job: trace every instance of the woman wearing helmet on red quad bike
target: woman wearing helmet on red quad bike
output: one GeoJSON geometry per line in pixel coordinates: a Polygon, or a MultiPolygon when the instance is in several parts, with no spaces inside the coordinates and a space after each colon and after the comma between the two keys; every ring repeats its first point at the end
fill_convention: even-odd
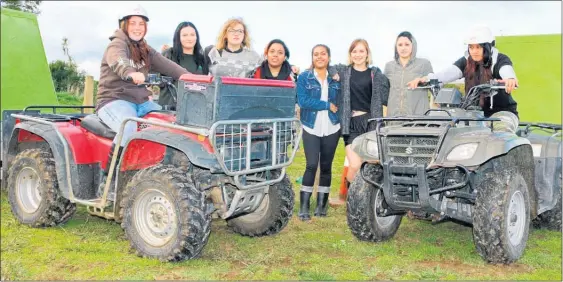
{"type": "MultiPolygon", "coordinates": [[[[104,54],[101,66],[99,84],[96,103],[96,113],[103,122],[115,132],[119,132],[122,122],[128,117],[141,117],[152,111],[160,110],[161,106],[148,99],[151,93],[147,88],[137,85],[144,82],[149,71],[158,72],[172,77],[177,80],[181,75],[189,73],[185,69],[163,56],[148,45],[144,38],[147,31],[147,23],[149,19],[146,12],[140,5],[119,19],[119,27],[110,38],[111,41],[104,54]]],[[[130,136],[136,131],[136,122],[128,122],[124,129],[118,155],[119,155],[130,136]]],[[[118,136],[115,136],[107,159],[111,160],[118,136]]],[[[108,177],[109,161],[103,176],[108,177]]]]}
{"type": "Polygon", "coordinates": [[[476,26],[470,32],[464,43],[468,45],[465,56],[457,60],[453,65],[438,73],[430,74],[426,77],[418,78],[413,80],[408,83],[408,87],[412,89],[416,88],[419,82],[426,82],[430,78],[434,78],[443,83],[448,83],[461,78],[465,78],[465,94],[473,87],[480,84],[488,83],[492,78],[505,83],[506,89],[499,89],[498,94],[493,97],[493,106],[491,109],[491,97],[480,99],[479,105],[483,110],[485,117],[489,117],[497,112],[504,111],[508,111],[513,113],[518,117],[517,107],[517,103],[510,94],[517,86],[518,82],[510,58],[504,54],[500,53],[495,47],[495,38],[489,28],[484,26],[476,26]]]}

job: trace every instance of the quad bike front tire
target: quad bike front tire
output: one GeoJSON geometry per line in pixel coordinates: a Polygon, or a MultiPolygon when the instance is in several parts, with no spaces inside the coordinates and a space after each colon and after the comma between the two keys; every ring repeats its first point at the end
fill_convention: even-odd
{"type": "MultiPolygon", "coordinates": [[[[396,233],[402,221],[402,215],[395,215],[384,217],[377,216],[376,209],[380,208],[384,200],[384,195],[382,190],[365,181],[361,175],[361,171],[359,171],[348,189],[347,202],[347,223],[353,235],[360,240],[372,242],[381,242],[391,239],[396,233]]],[[[367,165],[363,168],[368,170],[365,175],[375,176],[379,180],[381,180],[382,174],[381,170],[376,170],[373,165],[367,165]]]]}
{"type": "Polygon", "coordinates": [[[508,264],[516,261],[523,255],[528,239],[530,225],[531,207],[528,185],[515,161],[521,151],[515,148],[511,152],[494,160],[498,163],[494,171],[490,172],[476,187],[477,191],[476,200],[472,215],[473,223],[473,237],[477,252],[486,261],[490,263],[497,263],[508,264]]]}
{"type": "Polygon", "coordinates": [[[48,227],[63,224],[69,220],[76,211],[76,205],[60,195],[55,167],[55,162],[52,154],[49,150],[41,149],[28,149],[21,152],[16,156],[11,165],[8,172],[8,198],[13,215],[17,218],[20,223],[35,227],[48,227]]]}
{"type": "Polygon", "coordinates": [[[211,227],[211,215],[208,211],[205,194],[196,188],[189,173],[172,165],[157,165],[138,171],[127,185],[123,193],[120,212],[122,220],[121,225],[131,246],[138,256],[158,259],[162,261],[179,261],[196,258],[200,255],[209,238],[211,227]]]}
{"type": "MultiPolygon", "coordinates": [[[[281,181],[275,184],[270,186],[268,192],[263,199],[261,204],[254,212],[227,220],[227,224],[230,229],[239,234],[245,236],[254,237],[269,236],[274,235],[282,231],[287,225],[293,214],[295,195],[289,178],[286,174],[281,181]]],[[[280,172],[275,172],[272,177],[277,178],[280,172]]]]}

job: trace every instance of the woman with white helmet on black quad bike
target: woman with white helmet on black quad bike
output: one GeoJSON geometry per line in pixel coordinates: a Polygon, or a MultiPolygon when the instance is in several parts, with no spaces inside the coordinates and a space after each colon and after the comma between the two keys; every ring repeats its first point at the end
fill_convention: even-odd
{"type": "Polygon", "coordinates": [[[506,89],[498,89],[498,94],[494,96],[491,108],[491,98],[487,97],[479,100],[479,105],[483,110],[485,117],[489,117],[495,113],[502,111],[508,111],[518,116],[517,107],[517,103],[510,94],[518,85],[516,75],[509,57],[499,52],[495,47],[495,38],[489,28],[485,26],[476,26],[469,33],[465,41],[468,46],[465,56],[457,60],[454,64],[442,71],[437,73],[431,73],[426,77],[416,78],[408,83],[408,87],[413,90],[421,82],[427,82],[430,78],[434,78],[443,83],[448,83],[461,78],[465,78],[465,92],[467,93],[473,87],[480,84],[488,83],[491,79],[495,79],[499,82],[504,82],[506,89]]]}
{"type": "MultiPolygon", "coordinates": [[[[165,57],[148,45],[144,38],[147,31],[147,23],[149,19],[146,12],[141,6],[138,6],[118,19],[119,27],[110,38],[110,42],[103,56],[101,65],[99,85],[96,104],[96,112],[100,119],[115,132],[119,132],[121,124],[128,117],[141,117],[152,111],[161,109],[160,105],[149,100],[151,93],[146,87],[141,87],[137,84],[142,84],[150,71],[158,72],[172,77],[177,80],[183,74],[189,74],[186,70],[165,57]]],[[[129,136],[136,131],[136,123],[128,122],[124,129],[122,141],[119,145],[119,155],[129,136]]],[[[113,141],[104,174],[107,178],[109,165],[111,160],[118,136],[116,136],[113,141]]]]}

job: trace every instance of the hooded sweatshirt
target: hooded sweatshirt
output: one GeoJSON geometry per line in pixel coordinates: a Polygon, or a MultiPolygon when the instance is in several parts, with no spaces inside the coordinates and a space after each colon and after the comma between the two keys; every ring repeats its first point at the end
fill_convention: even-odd
{"type": "Polygon", "coordinates": [[[145,87],[136,85],[132,82],[126,81],[128,75],[135,72],[142,72],[146,77],[150,71],[157,72],[169,76],[176,80],[183,74],[188,74],[186,70],[172,61],[165,58],[158,52],[149,46],[150,66],[138,65],[130,58],[130,52],[127,43],[130,39],[123,31],[119,29],[109,38],[111,42],[104,53],[100,73],[100,77],[97,95],[96,108],[96,112],[108,103],[115,100],[124,100],[132,103],[139,104],[146,102],[152,93],[145,87]]]}
{"type": "Polygon", "coordinates": [[[390,89],[387,112],[387,116],[422,115],[429,109],[429,92],[427,89],[417,90],[407,90],[407,83],[419,77],[425,76],[432,72],[432,67],[430,62],[426,59],[416,57],[417,49],[417,44],[416,39],[412,36],[412,52],[411,57],[407,64],[403,67],[400,62],[396,44],[394,50],[394,60],[387,63],[384,70],[384,73],[390,81],[390,89]]]}

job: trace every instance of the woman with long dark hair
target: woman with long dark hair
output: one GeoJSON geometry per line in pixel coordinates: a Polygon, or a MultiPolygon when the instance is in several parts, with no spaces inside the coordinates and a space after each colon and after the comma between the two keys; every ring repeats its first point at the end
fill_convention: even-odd
{"type": "Polygon", "coordinates": [[[279,39],[272,39],[267,45],[264,51],[264,55],[266,59],[262,63],[255,71],[253,78],[262,79],[287,80],[291,81],[295,80],[294,74],[291,66],[288,61],[290,56],[290,51],[284,42],[279,39]]]}
{"type": "Polygon", "coordinates": [[[318,44],[312,50],[312,66],[300,74],[297,80],[297,89],[298,103],[300,107],[300,119],[303,126],[303,144],[306,161],[306,166],[300,191],[300,203],[299,218],[304,221],[310,220],[309,207],[317,169],[320,164],[320,176],[317,197],[317,205],[314,216],[326,216],[328,198],[331,188],[332,164],[340,136],[340,122],[337,105],[338,97],[340,93],[340,83],[329,76],[328,71],[330,60],[330,49],[326,45],[318,44]]]}
{"type": "Polygon", "coordinates": [[[409,88],[416,88],[419,82],[426,82],[431,77],[438,79],[441,83],[448,83],[461,78],[465,78],[465,91],[466,93],[473,87],[477,85],[487,83],[492,79],[496,79],[500,82],[504,82],[507,89],[499,89],[498,94],[493,97],[492,102],[490,97],[482,97],[479,101],[479,105],[482,109],[485,117],[489,117],[497,112],[504,111],[508,111],[513,113],[518,117],[517,104],[510,93],[517,87],[518,83],[510,58],[504,54],[500,53],[495,47],[495,38],[489,28],[484,26],[477,26],[472,29],[467,37],[465,42],[468,46],[465,56],[457,60],[453,65],[438,73],[414,79],[408,83],[409,88]]]}
{"type": "MultiPolygon", "coordinates": [[[[189,72],[195,74],[200,74],[207,75],[209,71],[204,58],[203,49],[201,45],[199,33],[195,25],[190,22],[184,21],[178,25],[174,33],[172,47],[168,48],[162,52],[163,56],[175,62],[189,72]]],[[[167,106],[171,109],[175,108],[175,103],[167,86],[161,88],[158,102],[161,106],[167,106]]]]}

